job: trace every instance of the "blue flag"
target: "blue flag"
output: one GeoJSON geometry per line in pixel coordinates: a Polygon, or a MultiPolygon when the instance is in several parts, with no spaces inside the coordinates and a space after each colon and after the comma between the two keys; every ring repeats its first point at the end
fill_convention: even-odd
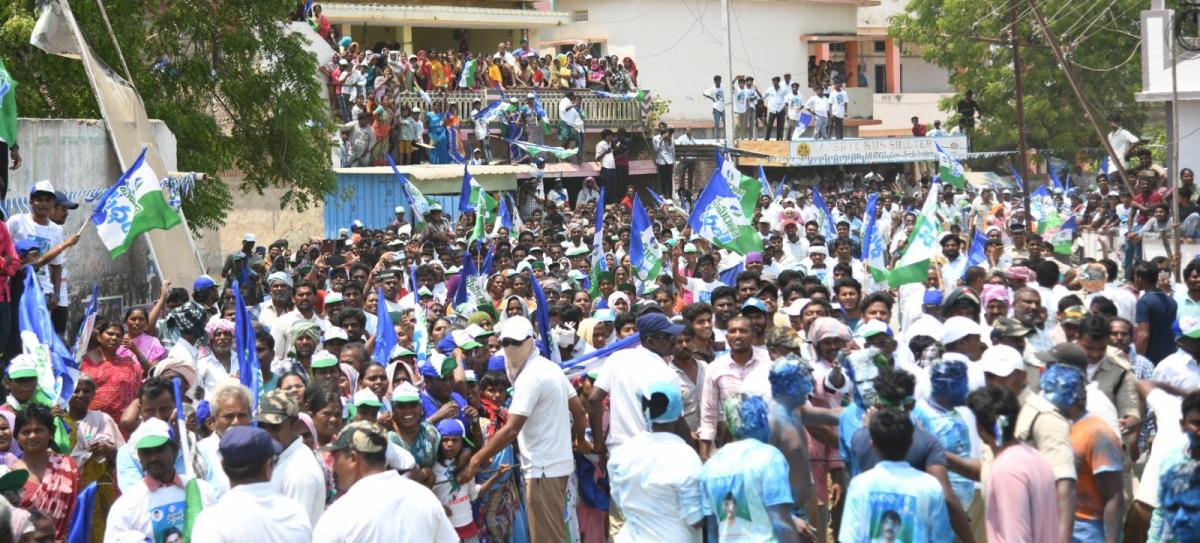
{"type": "Polygon", "coordinates": [[[304,12],[305,16],[311,16],[315,0],[307,0],[305,5],[304,12]]]}
{"type": "Polygon", "coordinates": [[[758,167],[758,178],[762,185],[762,190],[761,194],[770,196],[773,202],[775,198],[775,194],[767,178],[763,168],[760,164],[758,167]]]}
{"type": "Polygon", "coordinates": [[[458,206],[461,213],[475,210],[471,200],[472,192],[472,184],[473,178],[468,170],[467,164],[464,163],[464,171],[458,206]]]}
{"type": "Polygon", "coordinates": [[[404,206],[406,210],[406,219],[409,224],[415,224],[414,219],[414,213],[416,213],[413,203],[413,198],[408,189],[408,178],[400,172],[393,158],[390,153],[386,153],[385,155],[390,166],[399,184],[404,202],[404,206]]]}
{"type": "Polygon", "coordinates": [[[235,301],[235,311],[234,316],[235,330],[234,334],[235,350],[239,367],[239,379],[241,383],[250,389],[253,400],[253,409],[257,411],[262,383],[262,376],[257,353],[255,329],[252,318],[246,306],[237,281],[233,281],[232,290],[235,301]]]}
{"type": "Polygon", "coordinates": [[[1099,172],[1106,174],[1108,173],[1109,165],[1109,158],[1107,154],[1102,157],[1099,168],[1099,172]]]}
{"type": "MultiPolygon", "coordinates": [[[[377,323],[375,333],[375,342],[372,360],[386,367],[389,360],[392,349],[399,343],[392,320],[387,308],[387,299],[381,287],[377,291],[378,302],[377,309],[377,323]]],[[[416,290],[413,297],[417,297],[416,290]]]]}
{"type": "Polygon", "coordinates": [[[535,113],[539,119],[545,120],[547,117],[546,111],[543,106],[537,93],[533,93],[533,106],[535,113]]]}
{"type": "Polygon", "coordinates": [[[653,199],[657,205],[662,206],[665,202],[663,198],[659,195],[652,189],[650,187],[646,187],[646,189],[653,199]]]}
{"type": "Polygon", "coordinates": [[[73,393],[74,384],[79,375],[79,366],[75,361],[70,351],[54,330],[46,300],[35,272],[32,266],[26,266],[24,270],[24,290],[19,301],[18,312],[18,326],[24,354],[33,355],[38,361],[37,392],[34,399],[47,406],[51,406],[59,400],[67,401],[73,393]]]}
{"type": "Polygon", "coordinates": [[[507,229],[510,234],[510,238],[514,236],[514,223],[512,214],[508,207],[508,198],[502,196],[499,203],[498,216],[500,225],[507,229]]]}
{"type": "Polygon", "coordinates": [[[867,197],[864,216],[866,220],[863,236],[864,243],[862,245],[860,258],[863,262],[867,262],[871,254],[871,244],[876,228],[876,222],[875,213],[878,203],[879,193],[871,193],[867,197]]]}
{"type": "Polygon", "coordinates": [[[638,268],[643,266],[645,262],[646,254],[647,249],[643,241],[643,232],[650,230],[652,236],[652,223],[639,197],[635,194],[633,200],[631,219],[630,254],[631,263],[634,268],[638,268]]]}
{"type": "Polygon", "coordinates": [[[1047,169],[1049,179],[1053,182],[1055,187],[1065,192],[1066,187],[1057,175],[1053,167],[1049,165],[1047,169]]]}
{"type": "Polygon", "coordinates": [[[95,284],[93,287],[92,295],[85,309],[84,317],[77,335],[73,349],[73,358],[77,364],[82,361],[82,357],[86,354],[87,348],[94,330],[94,326],[98,309],[98,299],[99,285],[95,284]]]}
{"type": "Polygon", "coordinates": [[[459,275],[460,279],[455,290],[454,297],[454,305],[457,306],[470,301],[468,287],[468,283],[474,280],[479,274],[476,267],[474,258],[469,251],[463,253],[463,264],[462,269],[459,275]]]}
{"type": "Polygon", "coordinates": [[[689,216],[688,223],[694,233],[720,247],[743,255],[756,251],[762,251],[764,241],[750,221],[751,217],[746,215],[741,200],[741,196],[735,194],[729,185],[723,171],[723,160],[718,154],[718,167],[713,172],[707,185],[696,200],[689,216]]]}
{"type": "Polygon", "coordinates": [[[458,130],[457,126],[451,126],[447,128],[448,151],[449,156],[454,163],[465,163],[467,159],[458,151],[458,130]]]}
{"type": "Polygon", "coordinates": [[[634,347],[640,345],[640,336],[637,332],[631,335],[591,352],[575,358],[560,365],[568,377],[582,373],[586,373],[595,369],[605,361],[609,355],[619,350],[634,347]]]}
{"type": "Polygon", "coordinates": [[[554,342],[549,317],[549,306],[543,290],[531,268],[528,272],[530,284],[537,306],[534,317],[541,339],[540,349],[543,356],[561,365],[561,358],[558,352],[557,346],[554,342]]]}
{"type": "Polygon", "coordinates": [[[812,199],[813,203],[822,213],[825,219],[822,223],[822,234],[825,238],[827,242],[832,241],[836,236],[836,230],[830,209],[826,203],[820,191],[818,186],[814,184],[812,188],[812,199]]]}
{"type": "Polygon", "coordinates": [[[971,244],[966,264],[963,269],[963,276],[965,277],[968,268],[979,265],[987,261],[985,247],[988,240],[987,236],[980,232],[976,232],[975,236],[971,244]]]}
{"type": "Polygon", "coordinates": [[[1010,162],[1009,168],[1014,180],[1017,184],[1020,191],[1023,192],[1025,191],[1025,187],[1023,179],[1010,162]]]}
{"type": "Polygon", "coordinates": [[[93,481],[86,486],[78,495],[70,525],[70,530],[65,543],[91,543],[91,537],[97,490],[97,482],[93,481]]]}
{"type": "Polygon", "coordinates": [[[736,278],[744,269],[744,263],[739,263],[736,265],[719,273],[719,281],[727,285],[736,285],[736,278]]]}

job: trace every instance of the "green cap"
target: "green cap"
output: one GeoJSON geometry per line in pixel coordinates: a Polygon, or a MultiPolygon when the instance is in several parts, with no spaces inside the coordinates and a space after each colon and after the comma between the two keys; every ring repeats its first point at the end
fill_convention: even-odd
{"type": "Polygon", "coordinates": [[[418,389],[410,383],[405,382],[394,388],[391,398],[392,404],[402,403],[420,402],[420,397],[418,389]]]}
{"type": "Polygon", "coordinates": [[[130,438],[129,442],[132,443],[135,449],[147,449],[159,447],[171,441],[169,427],[166,422],[156,418],[149,418],[141,423],[137,429],[130,438]]]}
{"type": "Polygon", "coordinates": [[[352,404],[356,407],[366,406],[379,408],[383,405],[377,396],[369,389],[364,388],[355,393],[352,398],[352,404]]]}
{"type": "Polygon", "coordinates": [[[14,469],[0,477],[0,492],[6,492],[19,490],[23,488],[29,477],[29,471],[22,469],[14,469]]]}
{"type": "Polygon", "coordinates": [[[323,350],[315,354],[314,354],[310,365],[312,369],[328,368],[337,366],[339,362],[337,357],[327,351],[323,350]]]}
{"type": "Polygon", "coordinates": [[[38,376],[36,359],[33,355],[27,354],[23,354],[17,356],[12,359],[7,369],[7,374],[10,379],[35,378],[38,376]]]}
{"type": "Polygon", "coordinates": [[[482,347],[482,345],[474,340],[471,340],[466,342],[459,346],[462,350],[467,351],[465,350],[470,350],[482,347]]]}

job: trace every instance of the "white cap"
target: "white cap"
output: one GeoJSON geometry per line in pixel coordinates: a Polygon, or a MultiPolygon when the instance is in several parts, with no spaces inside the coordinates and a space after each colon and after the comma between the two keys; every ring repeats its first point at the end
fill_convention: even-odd
{"type": "Polygon", "coordinates": [[[344,299],[342,294],[338,292],[331,292],[325,295],[324,304],[328,304],[343,303],[344,299]]]}
{"type": "Polygon", "coordinates": [[[1006,377],[1010,375],[1015,371],[1024,371],[1024,361],[1022,356],[1015,348],[1005,345],[997,345],[991,347],[985,351],[981,358],[980,363],[983,372],[1002,377],[1006,377]]]}
{"type": "Polygon", "coordinates": [[[809,303],[811,299],[800,298],[795,300],[785,308],[783,312],[790,317],[796,317],[800,316],[805,305],[809,303]]]}
{"type": "Polygon", "coordinates": [[[977,335],[982,336],[984,331],[982,327],[977,323],[965,317],[959,316],[948,318],[943,324],[941,338],[941,344],[946,345],[955,342],[969,335],[977,335]]]}
{"type": "Polygon", "coordinates": [[[468,342],[473,340],[473,336],[466,330],[455,330],[451,332],[451,336],[456,345],[460,346],[468,342]]]}
{"type": "Polygon", "coordinates": [[[256,242],[256,238],[255,234],[251,233],[248,233],[244,235],[243,242],[247,242],[252,243],[256,242]]]}
{"type": "Polygon", "coordinates": [[[343,341],[347,341],[349,340],[347,332],[342,327],[330,327],[324,334],[323,341],[326,342],[339,339],[343,341]]]}
{"type": "Polygon", "coordinates": [[[483,328],[477,324],[470,324],[464,331],[473,339],[477,337],[486,331],[483,328]]]}
{"type": "Polygon", "coordinates": [[[53,195],[56,191],[51,181],[47,180],[40,180],[35,183],[32,188],[30,194],[41,192],[47,192],[53,195]]]}
{"type": "Polygon", "coordinates": [[[397,229],[397,235],[411,235],[412,231],[412,227],[411,224],[406,224],[397,229]]]}
{"type": "Polygon", "coordinates": [[[155,448],[164,445],[170,441],[170,432],[168,424],[160,419],[156,418],[149,418],[139,424],[137,429],[130,437],[128,443],[132,444],[134,449],[151,448],[155,448]]]}
{"type": "Polygon", "coordinates": [[[348,228],[339,228],[338,230],[338,234],[341,235],[349,235],[350,231],[348,228]]]}
{"type": "Polygon", "coordinates": [[[382,407],[382,403],[375,393],[368,388],[364,388],[357,391],[352,398],[352,404],[355,406],[363,406],[382,407]]]}
{"type": "Polygon", "coordinates": [[[405,208],[402,206],[395,206],[394,211],[396,214],[405,213],[405,208]]]}
{"type": "Polygon", "coordinates": [[[531,323],[527,318],[520,316],[514,316],[506,319],[501,326],[499,335],[500,339],[512,339],[521,341],[533,337],[533,328],[531,323]]]}

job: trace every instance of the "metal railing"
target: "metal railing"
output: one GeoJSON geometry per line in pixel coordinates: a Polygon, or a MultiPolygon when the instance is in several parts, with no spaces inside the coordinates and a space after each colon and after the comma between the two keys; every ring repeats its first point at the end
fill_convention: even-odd
{"type": "MultiPolygon", "coordinates": [[[[597,96],[586,90],[576,90],[576,95],[582,97],[581,107],[583,111],[587,128],[616,128],[637,129],[641,127],[642,119],[642,110],[641,103],[636,101],[621,101],[597,96]]],[[[435,101],[445,101],[446,106],[455,105],[460,118],[464,118],[470,114],[475,100],[480,100],[484,106],[501,98],[501,93],[496,90],[482,90],[476,91],[458,90],[442,94],[437,92],[429,95],[435,101]]],[[[518,98],[523,104],[529,92],[536,92],[547,114],[548,121],[556,123],[559,116],[558,105],[566,91],[547,89],[508,89],[506,96],[518,98]]],[[[429,107],[415,91],[401,94],[395,107],[414,106],[425,110],[429,107]]],[[[336,119],[338,108],[335,102],[331,107],[336,119]]],[[[330,84],[330,97],[334,95],[330,84]]]]}

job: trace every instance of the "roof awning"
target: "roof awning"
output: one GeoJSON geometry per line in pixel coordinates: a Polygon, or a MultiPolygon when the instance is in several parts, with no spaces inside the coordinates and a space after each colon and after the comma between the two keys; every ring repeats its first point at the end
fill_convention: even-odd
{"type": "MultiPolygon", "coordinates": [[[[421,164],[423,165],[398,166],[399,172],[406,176],[426,194],[458,194],[461,190],[464,167],[458,164],[444,165],[421,164]]],[[[517,177],[525,177],[532,174],[533,165],[481,165],[470,167],[469,171],[474,179],[486,190],[515,190],[517,177]]],[[[359,167],[355,168],[335,168],[334,172],[340,177],[347,176],[370,176],[379,175],[390,176],[394,175],[390,167],[359,167]]]]}
{"type": "Polygon", "coordinates": [[[870,42],[879,41],[887,38],[887,28],[883,27],[859,27],[856,34],[806,34],[800,36],[800,41],[808,43],[833,43],[856,42],[870,42]]]}
{"type": "Polygon", "coordinates": [[[322,2],[323,13],[332,24],[362,24],[382,26],[407,26],[457,28],[549,28],[565,26],[571,22],[570,12],[454,6],[424,5],[415,4],[401,5],[354,3],[336,3],[322,2]]]}

